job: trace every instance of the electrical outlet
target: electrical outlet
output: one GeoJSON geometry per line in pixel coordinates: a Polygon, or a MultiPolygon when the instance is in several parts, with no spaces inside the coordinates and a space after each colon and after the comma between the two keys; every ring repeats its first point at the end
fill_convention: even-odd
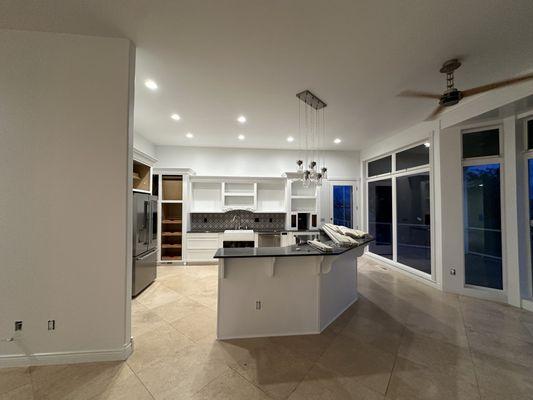
{"type": "Polygon", "coordinates": [[[23,326],[23,321],[15,321],[14,330],[17,331],[21,331],[23,326]]]}
{"type": "Polygon", "coordinates": [[[261,310],[262,305],[261,302],[262,301],[256,301],[256,310],[261,310]]]}
{"type": "Polygon", "coordinates": [[[55,320],[48,320],[48,330],[51,331],[55,330],[55,320]]]}
{"type": "Polygon", "coordinates": [[[454,268],[450,268],[450,275],[455,276],[456,274],[456,269],[454,268]]]}

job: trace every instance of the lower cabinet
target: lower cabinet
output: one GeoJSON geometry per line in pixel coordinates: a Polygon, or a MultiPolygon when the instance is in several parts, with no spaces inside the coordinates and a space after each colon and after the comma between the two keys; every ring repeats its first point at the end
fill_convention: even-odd
{"type": "Polygon", "coordinates": [[[218,233],[187,233],[187,262],[218,262],[213,257],[218,249],[218,248],[222,247],[222,235],[218,233]]]}

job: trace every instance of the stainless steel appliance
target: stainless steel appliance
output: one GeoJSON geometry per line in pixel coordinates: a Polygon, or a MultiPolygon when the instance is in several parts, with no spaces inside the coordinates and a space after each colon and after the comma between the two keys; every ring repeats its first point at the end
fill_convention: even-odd
{"type": "Polygon", "coordinates": [[[157,252],[157,197],[142,193],[133,193],[133,257],[132,280],[132,295],[135,297],[155,280],[156,276],[157,252]]]}
{"type": "Polygon", "coordinates": [[[258,247],[281,247],[281,233],[273,233],[268,232],[270,233],[259,233],[258,236],[258,247]]]}

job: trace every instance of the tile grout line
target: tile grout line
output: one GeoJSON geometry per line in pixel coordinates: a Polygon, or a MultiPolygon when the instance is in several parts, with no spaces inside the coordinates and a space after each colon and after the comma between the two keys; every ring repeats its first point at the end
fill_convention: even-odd
{"type": "Polygon", "coordinates": [[[400,340],[396,352],[395,356],[390,375],[388,380],[386,389],[384,395],[384,397],[386,397],[388,393],[390,384],[391,382],[394,371],[397,361],[399,357],[399,353],[402,342],[405,332],[408,328],[406,326],[402,324],[403,327],[402,332],[400,336],[400,340]]]}
{"type": "Polygon", "coordinates": [[[479,381],[476,364],[473,356],[467,327],[465,323],[463,312],[463,303],[460,295],[458,295],[459,309],[463,326],[465,330],[465,332],[468,348],[469,353],[472,364],[473,365],[474,375],[476,382],[476,383],[477,390],[480,400],[482,396],[480,388],[479,381]]]}
{"type": "Polygon", "coordinates": [[[227,367],[236,373],[247,382],[249,383],[256,388],[266,395],[269,399],[274,399],[273,397],[260,387],[246,377],[233,367],[227,364],[225,364],[227,367]]]}
{"type": "Polygon", "coordinates": [[[126,364],[127,368],[131,371],[141,384],[147,391],[148,393],[152,398],[152,399],[156,400],[155,396],[152,393],[145,384],[142,380],[137,374],[131,366],[125,361],[124,363],[126,364]]]}

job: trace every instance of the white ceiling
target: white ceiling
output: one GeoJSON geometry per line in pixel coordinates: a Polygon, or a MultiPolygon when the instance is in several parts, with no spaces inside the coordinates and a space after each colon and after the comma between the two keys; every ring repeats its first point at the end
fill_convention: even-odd
{"type": "Polygon", "coordinates": [[[137,45],[135,112],[135,130],[156,144],[265,148],[298,148],[298,140],[291,144],[285,141],[288,134],[298,138],[298,102],[294,94],[308,88],[327,102],[327,147],[333,149],[360,149],[423,120],[436,105],[430,100],[396,98],[396,94],[407,88],[442,92],[446,80],[437,71],[444,60],[458,56],[465,62],[456,75],[456,83],[459,88],[466,88],[523,73],[533,67],[533,0],[468,0],[384,0],[346,1],[284,0],[188,0],[184,1],[158,0],[46,0],[1,0],[0,5],[0,27],[128,37],[137,45]],[[153,78],[159,85],[157,92],[151,92],[142,84],[146,78],[153,78]],[[249,121],[242,127],[235,120],[242,113],[249,121]],[[183,118],[178,123],[169,118],[175,111],[183,118]],[[194,132],[194,140],[186,139],[185,132],[194,132]],[[340,146],[331,143],[336,136],[342,139],[340,146]],[[239,142],[236,137],[241,132],[247,139],[239,142]]]}

